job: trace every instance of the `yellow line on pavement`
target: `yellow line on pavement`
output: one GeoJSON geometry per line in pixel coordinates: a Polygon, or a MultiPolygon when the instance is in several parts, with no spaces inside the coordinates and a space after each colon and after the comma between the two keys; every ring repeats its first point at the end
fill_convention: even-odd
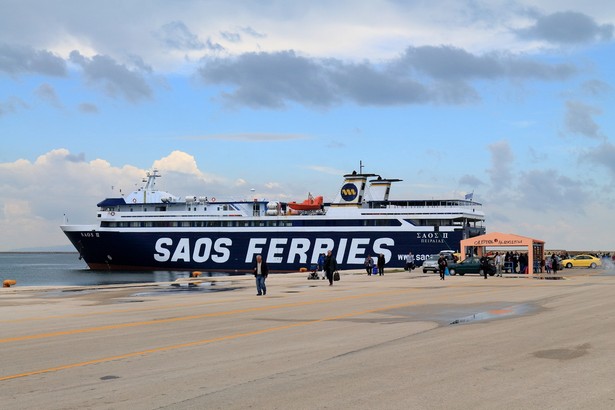
{"type": "Polygon", "coordinates": [[[297,307],[348,300],[377,296],[402,294],[416,291],[416,289],[406,289],[402,290],[388,291],[338,297],[325,299],[321,299],[266,306],[260,306],[219,312],[215,312],[162,319],[151,320],[101,326],[44,333],[13,337],[0,339],[0,343],[6,343],[63,336],[128,328],[141,326],[154,325],[207,318],[233,315],[245,313],[274,310],[285,308],[297,307]]]}
{"type": "Polygon", "coordinates": [[[410,306],[425,302],[426,300],[417,301],[387,306],[380,308],[352,312],[344,314],[303,322],[298,322],[285,325],[252,331],[196,341],[150,349],[113,356],[59,366],[0,377],[0,381],[3,381],[59,371],[118,360],[139,356],[143,356],[155,353],[191,347],[247,337],[315,324],[321,322],[330,321],[383,311],[410,306]]]}
{"type": "MultiPolygon", "coordinates": [[[[291,307],[297,307],[348,300],[387,295],[396,295],[415,292],[425,289],[418,287],[413,287],[400,290],[393,290],[367,293],[337,297],[274,305],[253,307],[219,312],[215,312],[162,319],[149,320],[76,329],[4,338],[0,339],[0,344],[7,343],[72,335],[121,329],[143,326],[155,325],[215,317],[227,316],[245,313],[274,310],[291,307]]],[[[478,282],[480,283],[473,283],[457,284],[456,288],[464,288],[473,287],[484,288],[488,283],[478,282]]],[[[177,304],[170,307],[176,307],[193,306],[188,305],[177,304]]],[[[102,312],[92,312],[97,315],[105,314],[102,312]]],[[[107,312],[111,314],[119,311],[107,312]]],[[[71,314],[65,317],[73,317],[71,314]]],[[[158,307],[153,309],[158,311],[158,307]]],[[[160,309],[165,308],[163,305],[160,309]]]]}

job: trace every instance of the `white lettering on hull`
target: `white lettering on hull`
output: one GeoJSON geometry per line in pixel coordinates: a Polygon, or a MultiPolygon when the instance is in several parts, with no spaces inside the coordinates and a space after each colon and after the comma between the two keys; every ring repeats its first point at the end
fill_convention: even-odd
{"type": "Polygon", "coordinates": [[[174,245],[172,238],[160,238],[156,241],[155,248],[154,259],[159,262],[177,261],[203,263],[210,259],[216,263],[226,263],[230,258],[230,250],[229,248],[232,244],[232,240],[228,238],[218,238],[213,245],[213,254],[212,251],[212,240],[209,238],[200,238],[196,240],[192,249],[192,254],[189,238],[180,238],[171,254],[174,245]]]}
{"type": "MultiPolygon", "coordinates": [[[[332,238],[317,238],[313,240],[306,238],[250,238],[245,253],[244,263],[253,263],[256,255],[260,254],[264,256],[269,264],[315,264],[320,253],[326,253],[329,249],[334,250],[338,264],[362,264],[367,254],[377,255],[381,253],[385,256],[386,263],[390,261],[393,255],[390,249],[396,245],[393,238],[379,238],[373,241],[369,238],[340,238],[337,242],[332,238]]],[[[158,262],[187,262],[204,263],[210,260],[218,265],[229,261],[232,253],[238,250],[232,250],[233,241],[229,238],[219,238],[214,241],[210,238],[199,238],[191,242],[190,238],[181,238],[174,240],[168,237],[163,237],[156,240],[154,258],[158,262]]]]}

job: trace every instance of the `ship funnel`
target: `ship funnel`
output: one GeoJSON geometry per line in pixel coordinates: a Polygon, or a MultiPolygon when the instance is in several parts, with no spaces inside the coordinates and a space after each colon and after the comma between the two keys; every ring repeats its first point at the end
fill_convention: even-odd
{"type": "Polygon", "coordinates": [[[367,179],[376,176],[376,174],[365,174],[353,172],[353,173],[344,175],[344,182],[336,199],[331,205],[334,206],[349,206],[360,207],[363,203],[365,192],[367,179]]]}
{"type": "Polygon", "coordinates": [[[400,179],[384,179],[378,176],[378,178],[370,181],[369,192],[373,201],[388,201],[390,192],[391,184],[395,182],[403,181],[400,179]]]}

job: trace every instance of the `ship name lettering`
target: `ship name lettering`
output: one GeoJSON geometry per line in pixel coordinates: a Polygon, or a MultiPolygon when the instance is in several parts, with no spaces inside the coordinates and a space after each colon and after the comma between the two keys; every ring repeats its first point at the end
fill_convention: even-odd
{"type": "MultiPolygon", "coordinates": [[[[373,240],[369,238],[316,238],[312,240],[308,238],[289,238],[285,237],[263,238],[253,237],[248,241],[244,262],[248,264],[255,260],[256,255],[260,254],[272,265],[285,263],[293,265],[310,264],[316,264],[320,254],[333,249],[338,264],[362,264],[367,254],[375,255],[383,254],[387,262],[391,260],[392,256],[391,248],[395,246],[395,239],[386,237],[373,240]]],[[[220,264],[230,261],[233,242],[230,238],[221,237],[216,239],[205,237],[194,239],[185,237],[177,239],[162,237],[155,242],[153,257],[158,262],[187,262],[204,263],[209,261],[220,264]]]]}
{"type": "Polygon", "coordinates": [[[387,262],[391,260],[392,254],[389,247],[394,247],[395,243],[392,238],[380,238],[372,241],[368,238],[341,238],[337,242],[332,238],[317,238],[312,241],[307,238],[251,238],[248,245],[244,263],[252,263],[257,255],[262,255],[269,264],[285,263],[290,264],[316,264],[320,253],[326,253],[329,249],[333,250],[338,264],[362,264],[367,254],[376,255],[382,253],[387,262]]]}
{"type": "Polygon", "coordinates": [[[448,237],[448,232],[417,232],[416,234],[416,238],[419,239],[447,239],[448,237]]]}
{"type": "Polygon", "coordinates": [[[210,259],[216,263],[226,263],[230,258],[230,250],[229,248],[232,244],[232,240],[228,238],[219,238],[214,241],[210,238],[198,238],[191,247],[190,238],[180,238],[174,247],[173,239],[167,237],[163,237],[156,240],[154,258],[157,262],[165,262],[169,261],[176,262],[178,261],[203,263],[210,259]]]}
{"type": "Polygon", "coordinates": [[[444,240],[448,239],[448,232],[418,232],[416,238],[422,243],[444,243],[444,240]]]}

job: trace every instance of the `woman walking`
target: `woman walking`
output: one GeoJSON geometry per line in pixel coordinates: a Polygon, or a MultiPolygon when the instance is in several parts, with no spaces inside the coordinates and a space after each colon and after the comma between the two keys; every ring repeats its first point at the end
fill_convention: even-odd
{"type": "Polygon", "coordinates": [[[332,286],[333,284],[333,277],[334,273],[337,269],[337,263],[335,258],[332,253],[332,250],[328,250],[325,258],[324,267],[325,268],[326,276],[329,281],[329,285],[332,286]]]}

